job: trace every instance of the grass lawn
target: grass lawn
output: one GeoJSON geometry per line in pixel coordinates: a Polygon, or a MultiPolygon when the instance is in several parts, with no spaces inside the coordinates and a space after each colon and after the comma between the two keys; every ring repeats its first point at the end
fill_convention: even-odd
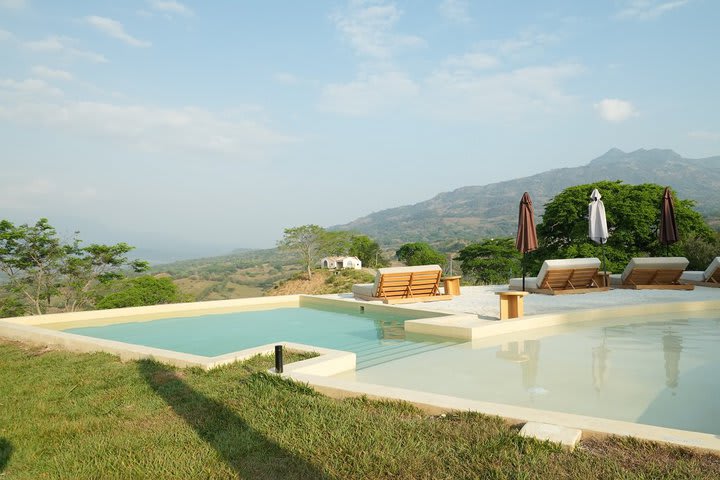
{"type": "Polygon", "coordinates": [[[77,354],[0,341],[0,478],[66,478],[73,479],[96,478],[247,478],[251,479],[332,478],[388,478],[589,479],[720,478],[720,457],[623,438],[585,442],[572,454],[557,447],[517,436],[517,429],[496,418],[467,413],[441,417],[429,416],[405,403],[371,401],[361,398],[339,401],[322,396],[311,389],[263,372],[272,366],[272,357],[261,357],[208,372],[177,369],[148,361],[124,363],[108,354],[77,354]]]}

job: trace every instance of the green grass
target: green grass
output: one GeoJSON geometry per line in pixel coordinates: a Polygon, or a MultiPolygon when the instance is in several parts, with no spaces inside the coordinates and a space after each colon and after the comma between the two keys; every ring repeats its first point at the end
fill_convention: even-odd
{"type": "MultiPolygon", "coordinates": [[[[194,369],[181,370],[148,361],[122,363],[108,354],[81,354],[34,348],[11,342],[0,342],[0,477],[24,479],[49,478],[156,478],[323,478],[412,479],[473,478],[508,479],[557,478],[599,479],[720,478],[720,457],[633,440],[614,439],[584,442],[573,454],[554,446],[517,436],[517,429],[496,418],[470,413],[431,417],[405,403],[372,401],[362,398],[337,401],[318,394],[309,388],[264,372],[272,366],[272,357],[260,357],[209,372],[194,369]]],[[[301,358],[298,354],[289,354],[289,360],[301,358]]]]}

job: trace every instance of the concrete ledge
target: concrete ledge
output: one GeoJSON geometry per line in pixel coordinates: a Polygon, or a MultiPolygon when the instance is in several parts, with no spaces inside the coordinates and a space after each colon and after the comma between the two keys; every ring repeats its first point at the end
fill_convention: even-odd
{"type": "Polygon", "coordinates": [[[318,391],[334,398],[365,396],[372,399],[385,400],[390,399],[408,402],[431,414],[436,414],[454,411],[472,411],[503,418],[510,424],[533,422],[553,425],[582,431],[583,437],[603,437],[612,435],[632,437],[716,453],[720,453],[720,437],[712,434],[688,431],[629,422],[514,406],[473,400],[412,390],[316,376],[299,373],[284,373],[283,376],[310,385],[318,391]]]}
{"type": "Polygon", "coordinates": [[[459,315],[449,315],[445,317],[411,320],[405,322],[405,328],[407,332],[411,332],[469,340],[476,340],[493,336],[540,328],[574,324],[602,319],[643,315],[701,311],[705,310],[720,309],[720,300],[708,300],[691,302],[673,302],[658,304],[646,304],[583,310],[574,310],[560,313],[532,315],[521,318],[504,320],[485,320],[469,314],[459,315]]]}
{"type": "Polygon", "coordinates": [[[522,428],[519,433],[521,436],[549,442],[558,443],[566,450],[572,451],[580,440],[582,435],[581,430],[544,423],[532,422],[528,422],[522,428]]]}
{"type": "Polygon", "coordinates": [[[261,354],[273,354],[275,345],[282,345],[286,348],[304,352],[315,352],[320,356],[287,365],[286,371],[297,372],[319,376],[336,374],[355,369],[356,363],[355,353],[282,341],[275,342],[261,346],[212,357],[202,356],[90,337],[32,326],[14,324],[0,321],[0,337],[31,344],[57,346],[69,351],[84,353],[104,352],[116,355],[123,361],[149,359],[172,365],[180,368],[197,367],[206,370],[248,359],[261,354]]]}

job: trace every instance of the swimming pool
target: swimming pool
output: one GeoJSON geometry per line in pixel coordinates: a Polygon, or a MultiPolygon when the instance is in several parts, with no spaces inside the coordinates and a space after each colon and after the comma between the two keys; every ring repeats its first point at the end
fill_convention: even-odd
{"type": "Polygon", "coordinates": [[[408,358],[395,359],[379,368],[370,367],[361,371],[341,373],[336,378],[403,388],[490,402],[702,432],[720,434],[720,332],[720,310],[687,314],[668,314],[587,322],[522,331],[454,345],[408,358]]]}
{"type": "MultiPolygon", "coordinates": [[[[406,358],[456,344],[458,340],[415,334],[406,335],[403,325],[406,320],[418,318],[419,312],[394,308],[380,310],[346,302],[324,303],[305,302],[304,306],[278,306],[266,309],[165,318],[148,321],[129,321],[107,325],[64,328],[64,332],[208,357],[213,357],[274,342],[285,341],[353,352],[357,355],[357,370],[384,364],[396,358],[406,358]]],[[[441,314],[422,314],[431,317],[441,314]]]]}

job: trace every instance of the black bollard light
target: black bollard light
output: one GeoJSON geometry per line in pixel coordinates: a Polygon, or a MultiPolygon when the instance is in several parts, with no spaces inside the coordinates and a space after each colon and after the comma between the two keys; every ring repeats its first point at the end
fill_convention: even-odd
{"type": "Polygon", "coordinates": [[[281,345],[276,345],[275,348],[275,367],[276,373],[283,373],[283,346],[281,345]]]}

